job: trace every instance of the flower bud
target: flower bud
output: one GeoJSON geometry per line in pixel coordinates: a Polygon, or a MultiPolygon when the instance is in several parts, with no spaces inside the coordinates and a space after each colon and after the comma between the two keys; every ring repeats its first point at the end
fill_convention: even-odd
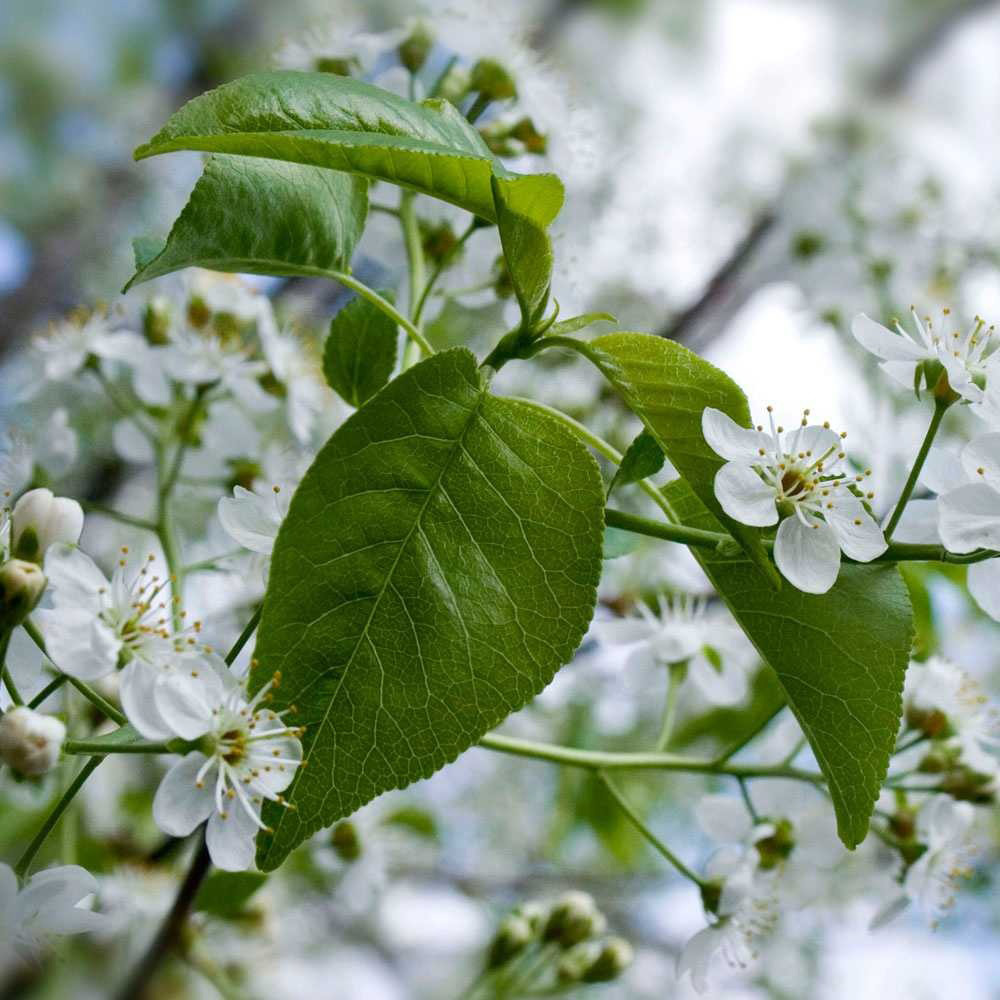
{"type": "Polygon", "coordinates": [[[584,892],[575,890],[566,893],[554,905],[544,929],[544,940],[556,942],[562,947],[567,949],[578,943],[603,932],[607,922],[591,896],[584,892]]]}
{"type": "Polygon", "coordinates": [[[770,824],[774,830],[767,835],[759,838],[755,843],[760,866],[764,870],[769,870],[777,867],[787,860],[794,848],[796,842],[792,825],[786,818],[770,824]]]}
{"type": "Polygon", "coordinates": [[[535,936],[535,929],[529,919],[519,913],[512,913],[501,922],[489,950],[487,961],[487,968],[492,970],[502,966],[519,954],[531,943],[535,936]]]}
{"type": "Polygon", "coordinates": [[[143,334],[148,343],[155,346],[163,346],[169,342],[170,317],[169,307],[165,299],[161,297],[156,297],[147,304],[143,313],[143,334]]]}
{"type": "Polygon", "coordinates": [[[12,559],[0,566],[0,628],[10,629],[21,623],[35,607],[46,585],[46,578],[36,563],[18,559],[12,559]]]}
{"type": "Polygon", "coordinates": [[[577,945],[566,953],[559,962],[557,973],[560,981],[564,983],[580,982],[589,983],[607,982],[615,979],[627,969],[634,959],[634,951],[629,942],[619,937],[611,937],[604,941],[586,941],[577,945]]]}
{"type": "Polygon", "coordinates": [[[515,82],[509,73],[499,62],[489,59],[481,59],[472,68],[470,80],[470,87],[492,101],[511,99],[517,97],[517,90],[515,82]]]}
{"type": "Polygon", "coordinates": [[[412,73],[418,72],[423,66],[434,45],[434,39],[424,24],[417,22],[409,36],[398,46],[398,53],[400,61],[404,67],[412,73]]]}
{"type": "Polygon", "coordinates": [[[336,825],[330,834],[330,843],[339,858],[346,863],[355,862],[361,855],[363,850],[361,841],[356,825],[348,820],[344,820],[336,825]]]}
{"type": "Polygon", "coordinates": [[[25,493],[16,503],[11,514],[11,551],[15,558],[41,563],[49,546],[57,542],[77,543],[81,534],[84,517],[82,509],[76,501],[66,497],[55,497],[49,489],[39,488],[25,493]]]}
{"type": "Polygon", "coordinates": [[[0,758],[19,774],[28,777],[40,776],[52,769],[58,761],[66,731],[64,724],[55,717],[44,715],[24,706],[19,706],[8,711],[0,720],[0,758]]]}

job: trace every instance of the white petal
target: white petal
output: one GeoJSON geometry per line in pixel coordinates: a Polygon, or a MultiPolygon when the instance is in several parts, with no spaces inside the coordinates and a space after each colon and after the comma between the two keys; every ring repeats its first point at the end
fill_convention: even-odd
{"type": "Polygon", "coordinates": [[[236,800],[231,800],[225,819],[216,811],[212,811],[207,828],[207,844],[213,863],[223,871],[244,871],[252,866],[255,854],[255,841],[258,828],[242,807],[236,800]]]}
{"type": "Polygon", "coordinates": [[[753,469],[735,462],[729,462],[717,472],[714,483],[715,494],[724,511],[737,522],[753,526],[765,526],[773,524],[778,520],[774,489],[763,482],[753,469]]]}
{"type": "Polygon", "coordinates": [[[829,428],[818,425],[809,425],[794,430],[786,437],[788,450],[796,454],[806,452],[810,453],[810,457],[816,460],[831,452],[835,453],[841,449],[841,438],[836,432],[829,428]]]}
{"type": "Polygon", "coordinates": [[[899,361],[884,361],[879,367],[894,381],[906,388],[912,390],[914,385],[917,366],[915,362],[899,361]]]}
{"type": "Polygon", "coordinates": [[[747,671],[740,665],[732,663],[727,657],[723,657],[721,670],[717,668],[703,656],[696,656],[689,662],[688,675],[691,681],[708,701],[718,705],[734,705],[742,701],[746,695],[748,687],[747,671]]]}
{"type": "Polygon", "coordinates": [[[914,362],[922,360],[930,356],[929,352],[908,337],[892,331],[862,313],[857,316],[852,323],[852,332],[856,340],[866,349],[885,361],[905,361],[914,362]]]}
{"type": "Polygon", "coordinates": [[[774,559],[781,573],[798,589],[808,593],[819,594],[826,593],[836,581],[839,571],[841,553],[837,538],[832,528],[817,521],[814,526],[803,524],[797,516],[784,518],[778,530],[774,547],[774,559]]]}
{"type": "Polygon", "coordinates": [[[967,584],[970,594],[983,611],[996,621],[1000,622],[1000,559],[993,559],[970,565],[968,569],[967,584]]]}
{"type": "Polygon", "coordinates": [[[942,544],[938,529],[939,514],[938,507],[938,499],[909,500],[893,533],[893,539],[897,542],[923,544],[942,544]]]}
{"type": "Polygon", "coordinates": [[[742,427],[726,414],[719,410],[711,407],[706,407],[702,415],[702,431],[707,444],[722,458],[750,463],[759,461],[761,448],[766,452],[774,446],[770,436],[755,430],[742,427]]]}
{"type": "Polygon", "coordinates": [[[50,547],[45,556],[44,569],[54,596],[54,603],[57,608],[70,607],[85,609],[95,613],[102,608],[100,593],[110,583],[91,558],[74,545],[60,543],[50,547]]]}
{"type": "Polygon", "coordinates": [[[219,702],[212,699],[201,676],[184,675],[178,671],[164,675],[155,687],[154,692],[158,713],[172,733],[183,739],[194,740],[208,732],[212,724],[212,709],[219,702]]]}
{"type": "Polygon", "coordinates": [[[33,615],[44,637],[49,655],[60,671],[81,680],[88,681],[99,679],[116,669],[122,644],[118,636],[102,621],[86,610],[74,608],[57,608],[38,611],[33,615]]]}
{"type": "Polygon", "coordinates": [[[936,794],[923,807],[919,815],[919,825],[931,848],[936,848],[960,839],[969,829],[975,818],[974,808],[969,802],[956,802],[950,795],[936,794]]]}
{"type": "Polygon", "coordinates": [[[983,483],[971,483],[957,488],[941,496],[939,500],[939,531],[946,548],[953,552],[964,553],[980,548],[1000,549],[1000,494],[983,483]]]}
{"type": "Polygon", "coordinates": [[[953,448],[942,446],[932,448],[925,461],[919,477],[920,481],[932,492],[942,494],[968,481],[959,452],[953,448]]]}
{"type": "Polygon", "coordinates": [[[77,905],[85,898],[97,892],[97,883],[93,876],[80,866],[67,865],[47,869],[32,876],[18,897],[17,908],[21,921],[36,933],[73,934],[93,929],[103,921],[101,916],[77,905]]]}
{"type": "Polygon", "coordinates": [[[844,493],[832,499],[833,507],[826,507],[823,512],[827,522],[833,528],[842,551],[851,558],[863,562],[868,562],[882,554],[888,547],[880,527],[864,507],[861,501],[852,495],[844,493]]]}
{"type": "Polygon", "coordinates": [[[140,335],[126,331],[120,331],[113,333],[107,333],[94,339],[90,345],[92,353],[102,358],[121,361],[130,364],[143,355],[148,349],[148,344],[140,335]]]}
{"type": "Polygon", "coordinates": [[[168,740],[173,738],[175,734],[164,719],[159,709],[156,689],[161,680],[161,667],[139,661],[133,661],[122,671],[120,687],[121,703],[127,717],[134,727],[146,738],[152,740],[168,740]]]}
{"type": "Polygon", "coordinates": [[[753,824],[746,807],[741,800],[732,796],[719,794],[709,794],[702,797],[695,806],[695,818],[705,833],[720,844],[741,842],[750,835],[753,824]]]}
{"type": "Polygon", "coordinates": [[[637,617],[626,617],[616,619],[595,621],[591,628],[591,633],[598,642],[607,645],[629,645],[651,639],[657,630],[656,624],[637,617]]]}
{"type": "Polygon", "coordinates": [[[218,504],[218,515],[224,529],[237,543],[252,551],[268,555],[272,552],[282,518],[276,495],[262,496],[237,486],[233,498],[221,498],[218,504]]]}
{"type": "Polygon", "coordinates": [[[214,768],[209,771],[201,788],[196,785],[196,777],[207,757],[198,752],[192,752],[171,767],[160,783],[154,798],[152,813],[157,826],[168,835],[181,837],[186,836],[209,817],[214,807],[213,788],[215,776],[214,768]]]}
{"type": "Polygon", "coordinates": [[[974,482],[983,482],[1000,492],[1000,432],[979,435],[968,443],[962,451],[961,460],[968,479],[974,482]]]}
{"type": "Polygon", "coordinates": [[[155,455],[153,446],[149,440],[131,420],[120,420],[113,425],[112,432],[112,442],[117,453],[123,460],[139,465],[148,465],[154,463],[155,455]]]}

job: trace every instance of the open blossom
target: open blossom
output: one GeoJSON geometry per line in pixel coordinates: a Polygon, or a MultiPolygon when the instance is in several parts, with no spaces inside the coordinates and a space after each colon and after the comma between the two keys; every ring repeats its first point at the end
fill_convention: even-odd
{"type": "Polygon", "coordinates": [[[241,404],[254,411],[265,411],[274,407],[276,400],[261,387],[260,378],[268,372],[266,362],[251,359],[249,350],[237,341],[223,337],[208,329],[200,330],[190,329],[177,332],[172,338],[170,346],[163,350],[163,364],[168,374],[178,382],[197,386],[218,383],[221,388],[230,392],[241,404]]]}
{"type": "Polygon", "coordinates": [[[708,879],[720,886],[718,901],[712,915],[714,922],[694,935],[685,945],[678,959],[677,974],[679,979],[688,974],[697,993],[707,993],[712,973],[720,965],[735,969],[745,969],[756,956],[756,942],[773,930],[778,914],[772,876],[760,870],[754,851],[743,848],[731,847],[720,849],[709,861],[706,872],[708,879]]]}
{"type": "Polygon", "coordinates": [[[996,364],[998,342],[993,325],[988,327],[978,316],[966,331],[954,330],[949,310],[944,311],[940,330],[928,316],[921,320],[915,310],[911,309],[916,335],[911,335],[896,321],[896,333],[861,313],[853,320],[852,331],[859,343],[882,360],[881,367],[893,378],[910,388],[914,385],[916,366],[925,361],[939,361],[946,370],[951,388],[970,402],[979,403],[983,400],[983,384],[990,368],[996,364]]]}
{"type": "Polygon", "coordinates": [[[643,601],[638,604],[636,614],[626,618],[594,622],[594,633],[599,642],[630,648],[628,666],[633,667],[651,664],[666,666],[683,662],[687,664],[688,676],[709,702],[733,705],[746,695],[749,668],[758,661],[741,631],[726,612],[709,608],[703,600],[679,598],[665,601],[661,596],[656,614],[643,601]]]}
{"type": "Polygon", "coordinates": [[[251,491],[239,486],[234,487],[234,496],[221,498],[218,504],[218,517],[224,529],[234,541],[253,552],[270,555],[280,527],[287,513],[295,485],[286,483],[273,485],[269,487],[257,486],[251,491]]]}
{"type": "Polygon", "coordinates": [[[978,683],[956,665],[940,656],[932,656],[925,663],[913,663],[907,673],[905,695],[907,717],[912,724],[958,748],[963,763],[979,774],[992,775],[1000,771],[1000,760],[992,751],[1000,747],[1000,716],[978,683]]]}
{"type": "Polygon", "coordinates": [[[20,890],[16,876],[8,865],[0,863],[0,968],[14,961],[31,961],[50,936],[75,934],[96,929],[102,924],[102,916],[78,905],[98,890],[93,877],[83,868],[71,865],[55,867],[35,873],[20,890]]]}
{"type": "Polygon", "coordinates": [[[726,513],[735,520],[751,526],[764,527],[779,523],[774,546],[775,562],[782,573],[796,588],[811,593],[826,593],[837,580],[842,552],[854,560],[866,562],[878,557],[887,548],[881,529],[853,490],[866,478],[849,474],[842,469],[847,454],[842,450],[842,437],[825,425],[808,425],[808,411],[795,431],[787,432],[775,424],[769,407],[770,430],[744,428],[716,408],[706,407],[701,423],[706,442],[726,461],[715,477],[715,494],[726,513]]]}
{"type": "MultiPolygon", "coordinates": [[[[287,725],[279,714],[266,707],[273,680],[250,698],[244,686],[216,657],[204,657],[198,668],[176,676],[160,689],[159,713],[174,737],[197,742],[198,747],[173,766],[161,782],[153,803],[153,817],[163,831],[174,836],[186,836],[207,819],[207,845],[214,864],[224,870],[243,870],[252,865],[256,835],[265,825],[260,815],[264,801],[285,802],[281,794],[290,784],[302,762],[301,729],[287,725]]],[[[163,738],[159,728],[148,729],[144,715],[133,715],[125,706],[131,723],[148,738],[163,738]]]]}
{"type": "MultiPolygon", "coordinates": [[[[130,565],[125,548],[110,581],[90,557],[74,546],[58,545],[51,549],[44,562],[52,597],[52,606],[35,614],[53,660],[62,671],[83,680],[97,679],[121,666],[158,663],[196,641],[192,634],[174,635],[169,628],[171,615],[169,581],[151,571],[152,556],[136,567],[130,565]]],[[[197,634],[200,625],[192,623],[190,631],[197,634]]],[[[127,686],[129,674],[123,678],[123,686],[127,686]]]]}
{"type": "Polygon", "coordinates": [[[76,374],[90,357],[122,362],[131,365],[137,356],[142,356],[148,346],[140,335],[131,331],[114,330],[108,317],[100,312],[93,312],[86,320],[66,319],[53,324],[47,333],[36,338],[33,344],[34,351],[41,360],[45,379],[54,382],[62,381],[76,374]]]}
{"type": "Polygon", "coordinates": [[[916,838],[925,849],[919,858],[907,868],[902,880],[902,893],[886,905],[874,919],[873,927],[883,926],[910,905],[914,905],[934,926],[948,913],[954,902],[956,882],[972,873],[969,866],[973,855],[971,831],[975,818],[975,809],[969,802],[960,802],[945,794],[935,794],[923,804],[917,817],[916,838]]]}

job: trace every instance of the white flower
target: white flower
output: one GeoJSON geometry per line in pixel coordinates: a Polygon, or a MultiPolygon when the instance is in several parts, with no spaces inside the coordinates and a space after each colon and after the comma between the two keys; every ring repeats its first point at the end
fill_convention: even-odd
{"type": "Polygon", "coordinates": [[[947,794],[937,794],[928,799],[921,808],[917,818],[917,839],[926,849],[906,871],[902,884],[903,894],[888,903],[873,920],[873,928],[886,924],[910,904],[914,904],[934,926],[945,916],[953,904],[956,880],[970,874],[969,864],[974,849],[970,833],[975,817],[974,807],[969,802],[957,802],[947,794]]]}
{"type": "Polygon", "coordinates": [[[35,339],[33,346],[36,354],[41,360],[45,379],[54,382],[63,381],[77,373],[91,355],[102,359],[122,362],[131,365],[136,357],[144,353],[147,347],[145,340],[138,334],[128,331],[113,331],[108,316],[96,311],[85,320],[67,319],[53,324],[48,333],[35,339]]]}
{"type": "Polygon", "coordinates": [[[614,620],[600,620],[594,623],[594,634],[600,643],[631,647],[627,666],[638,667],[653,665],[665,666],[686,661],[690,678],[708,701],[720,704],[733,704],[743,699],[747,689],[747,671],[757,661],[743,634],[728,614],[720,610],[710,610],[703,599],[680,597],[673,600],[660,598],[657,615],[644,602],[638,602],[636,616],[614,620]]]}
{"type": "Polygon", "coordinates": [[[181,330],[173,339],[171,345],[163,350],[165,369],[172,378],[181,383],[201,386],[215,383],[232,394],[237,400],[251,410],[263,411],[274,408],[275,399],[262,388],[259,379],[268,371],[264,361],[250,359],[250,351],[237,342],[223,338],[212,330],[181,330]]]}
{"type": "Polygon", "coordinates": [[[940,656],[932,656],[925,663],[912,663],[906,677],[905,698],[908,714],[923,719],[936,712],[940,712],[948,724],[944,732],[947,741],[960,749],[962,761],[975,772],[993,776],[1000,768],[1000,762],[990,750],[1000,746],[1000,730],[998,714],[977,682],[953,663],[940,656]]]}
{"type": "Polygon", "coordinates": [[[193,300],[213,313],[231,316],[241,322],[259,321],[263,310],[270,310],[270,300],[241,276],[196,268],[185,272],[185,284],[189,300],[193,300]]]}
{"type": "Polygon", "coordinates": [[[20,706],[10,710],[0,718],[0,758],[18,773],[30,777],[36,777],[48,772],[58,763],[66,731],[65,725],[54,716],[44,715],[24,706],[20,706]]]}
{"type": "Polygon", "coordinates": [[[736,848],[719,850],[709,862],[706,873],[711,881],[721,882],[721,890],[714,914],[715,922],[694,935],[684,946],[677,963],[678,979],[690,973],[692,985],[698,993],[705,993],[710,987],[709,979],[715,966],[722,963],[732,968],[745,969],[755,957],[756,940],[772,931],[777,919],[777,907],[771,879],[759,870],[754,852],[736,848]]]}
{"type": "Polygon", "coordinates": [[[254,552],[270,555],[282,522],[287,513],[292,491],[277,484],[269,488],[256,487],[254,492],[236,485],[233,498],[221,498],[218,504],[218,515],[224,529],[237,543],[254,552]]]}
{"type": "Polygon", "coordinates": [[[260,328],[261,343],[265,357],[274,377],[286,387],[286,409],[288,425],[299,444],[308,445],[311,441],[321,413],[332,406],[334,397],[326,383],[318,360],[310,356],[304,344],[289,331],[279,332],[273,323],[261,323],[260,328]]]}
{"type": "MultiPolygon", "coordinates": [[[[129,568],[125,549],[110,582],[91,558],[74,546],[60,545],[52,548],[46,557],[45,567],[52,596],[52,607],[38,611],[34,615],[45,638],[49,654],[60,670],[82,680],[95,680],[123,665],[159,663],[194,641],[187,633],[176,637],[168,630],[171,616],[169,581],[150,571],[151,557],[136,570],[129,568]]],[[[195,621],[190,629],[196,634],[201,625],[195,621]]]]}
{"type": "Polygon", "coordinates": [[[878,557],[887,547],[880,528],[851,488],[862,482],[865,476],[851,476],[840,470],[845,457],[840,436],[827,426],[809,425],[805,417],[795,430],[783,438],[784,428],[776,427],[769,407],[770,433],[741,427],[721,411],[708,407],[703,411],[702,426],[706,443],[727,462],[715,476],[715,493],[723,509],[733,519],[747,525],[763,527],[780,522],[774,544],[774,559],[780,571],[796,588],[811,593],[825,593],[835,584],[839,571],[841,552],[856,560],[866,562],[878,557]]]}
{"type": "Polygon", "coordinates": [[[966,332],[948,330],[950,311],[944,310],[941,330],[936,331],[929,316],[921,320],[914,309],[910,309],[917,335],[911,337],[897,321],[895,333],[861,313],[853,321],[852,332],[861,345],[883,360],[881,366],[891,377],[909,387],[913,388],[916,366],[925,361],[938,361],[945,367],[951,388],[970,402],[979,403],[983,398],[983,390],[980,386],[994,362],[997,345],[994,328],[978,317],[966,332]]]}
{"type": "Polygon", "coordinates": [[[62,497],[55,497],[51,490],[40,487],[22,495],[11,512],[11,552],[15,557],[37,562],[41,562],[50,546],[58,542],[77,543],[82,532],[84,516],[81,506],[73,499],[62,497]]]}
{"type": "Polygon", "coordinates": [[[9,866],[0,863],[0,966],[12,960],[28,961],[33,958],[49,936],[75,934],[92,930],[100,926],[103,917],[77,904],[96,892],[96,882],[86,870],[76,865],[55,867],[35,873],[19,891],[16,876],[9,866]]]}
{"type": "Polygon", "coordinates": [[[356,62],[361,73],[371,72],[380,56],[396,48],[409,35],[406,27],[380,33],[365,30],[367,18],[346,24],[344,16],[339,16],[334,24],[313,27],[297,38],[287,39],[274,56],[274,62],[280,68],[313,71],[331,64],[356,62]]]}
{"type": "MultiPolygon", "coordinates": [[[[158,788],[153,805],[153,818],[163,831],[174,836],[186,836],[207,819],[207,843],[214,865],[224,870],[244,870],[253,863],[256,832],[264,827],[260,811],[264,800],[285,803],[282,796],[302,762],[301,729],[287,726],[278,714],[265,707],[273,680],[250,699],[244,687],[217,657],[205,657],[199,670],[162,687],[158,701],[161,716],[177,738],[198,742],[198,746],[170,769],[158,788]]],[[[160,738],[160,731],[145,729],[144,718],[129,714],[130,721],[145,737],[160,738]]]]}

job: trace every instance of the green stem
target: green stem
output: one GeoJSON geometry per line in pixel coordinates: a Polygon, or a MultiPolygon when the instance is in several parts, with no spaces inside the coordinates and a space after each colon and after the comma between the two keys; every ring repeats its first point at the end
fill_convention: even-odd
{"type": "Polygon", "coordinates": [[[425,284],[413,312],[413,322],[419,325],[425,306],[432,291],[437,282],[467,241],[478,227],[474,219],[454,245],[441,258],[425,284]]]}
{"type": "Polygon", "coordinates": [[[7,653],[13,628],[6,628],[0,638],[0,676],[14,706],[22,706],[24,702],[13,679],[6,662],[7,653]]]}
{"type": "Polygon", "coordinates": [[[69,680],[68,675],[64,674],[58,674],[55,678],[32,698],[28,704],[29,708],[35,709],[39,706],[53,693],[69,680]]]}
{"type": "Polygon", "coordinates": [[[668,746],[673,732],[676,715],[678,696],[687,671],[687,661],[670,664],[668,668],[668,687],[663,714],[660,733],[655,746],[656,752],[665,752],[668,746]]]}
{"type": "Polygon", "coordinates": [[[754,740],[777,716],[787,706],[783,702],[768,714],[754,727],[748,733],[716,759],[716,763],[722,766],[754,740]]]}
{"type": "Polygon", "coordinates": [[[124,417],[132,421],[146,438],[152,442],[156,441],[156,435],[154,430],[147,426],[144,419],[140,417],[135,406],[123,399],[114,385],[105,375],[97,365],[89,368],[95,375],[109,399],[124,417]]]}
{"type": "Polygon", "coordinates": [[[74,780],[64,792],[55,806],[46,818],[38,832],[26,848],[14,869],[19,878],[24,878],[33,860],[58,821],[91,774],[102,761],[104,757],[94,757],[86,762],[74,780]]]}
{"type": "Polygon", "coordinates": [[[322,271],[316,268],[317,276],[326,276],[350,288],[392,319],[409,337],[420,349],[426,355],[431,355],[435,353],[434,349],[419,329],[390,303],[371,288],[346,273],[334,271],[322,271]]]}
{"type": "Polygon", "coordinates": [[[559,745],[542,743],[491,733],[482,738],[479,745],[487,749],[512,755],[592,770],[656,770],[725,775],[748,778],[786,778],[820,784],[826,782],[822,774],[782,765],[733,764],[705,758],[692,758],[674,754],[655,752],[611,752],[582,750],[559,745]]]}
{"type": "Polygon", "coordinates": [[[159,498],[162,505],[170,496],[179,478],[184,458],[188,449],[192,428],[197,420],[199,411],[204,404],[206,396],[214,385],[205,384],[197,387],[188,407],[177,423],[181,433],[175,453],[167,474],[163,477],[159,489],[159,498]]]}
{"type": "Polygon", "coordinates": [[[101,504],[88,501],[81,501],[81,505],[85,511],[102,515],[113,519],[123,524],[152,532],[157,531],[155,522],[123,513],[101,504]]]}
{"type": "Polygon", "coordinates": [[[894,756],[900,754],[922,743],[930,738],[926,733],[920,733],[908,741],[904,742],[897,746],[893,752],[894,756]]]}
{"type": "Polygon", "coordinates": [[[104,698],[95,690],[84,682],[70,675],[66,675],[68,682],[88,701],[104,715],[121,726],[127,725],[127,720],[125,715],[104,698]]]}
{"type": "MultiPolygon", "coordinates": [[[[702,548],[714,548],[724,553],[729,552],[736,543],[731,536],[725,533],[692,528],[674,523],[665,523],[614,509],[609,507],[605,512],[606,524],[639,534],[702,548]]],[[[892,543],[887,550],[871,562],[875,563],[922,562],[939,562],[951,564],[969,564],[1000,557],[1000,552],[981,550],[965,554],[957,554],[947,551],[943,546],[934,544],[892,543]]],[[[773,539],[766,538],[761,540],[766,550],[773,548],[773,539]]],[[[845,557],[844,562],[855,562],[845,557]]]]}
{"type": "Polygon", "coordinates": [[[207,559],[188,564],[182,567],[183,574],[187,576],[193,573],[219,570],[218,563],[247,554],[247,550],[243,549],[238,549],[207,559]]]}
{"type": "Polygon", "coordinates": [[[232,665],[244,647],[250,639],[259,624],[262,612],[262,606],[258,606],[243,631],[225,657],[225,661],[228,666],[232,665]]]}
{"type": "MultiPolygon", "coordinates": [[[[85,698],[108,718],[114,721],[119,725],[125,725],[127,721],[126,717],[92,688],[84,682],[70,675],[61,673],[62,681],[68,681],[85,698]]],[[[52,660],[43,637],[37,627],[30,619],[26,619],[21,625],[39,650],[46,656],[56,669],[60,669],[59,665],[52,660]]],[[[44,690],[40,695],[44,695],[44,690]]]]}
{"type": "MultiPolygon", "coordinates": [[[[415,209],[415,192],[404,190],[401,194],[399,206],[399,215],[408,265],[408,305],[411,321],[415,329],[420,330],[419,307],[426,284],[425,256],[415,209]]],[[[418,342],[410,342],[403,358],[403,370],[407,369],[420,360],[422,348],[418,342]]]]}
{"type": "Polygon", "coordinates": [[[604,772],[599,770],[596,776],[602,781],[625,815],[648,842],[682,875],[687,878],[700,888],[706,883],[690,868],[654,833],[613,782],[604,772]]]}
{"type": "Polygon", "coordinates": [[[935,397],[934,411],[926,433],[899,499],[886,526],[884,534],[887,541],[890,541],[916,485],[926,459],[944,416],[951,404],[947,399],[935,397]]]}
{"type": "Polygon", "coordinates": [[[108,740],[94,739],[96,740],[66,740],[63,745],[63,751],[69,755],[90,756],[113,754],[133,754],[146,755],[165,754],[173,752],[171,747],[172,741],[136,741],[128,743],[118,743],[108,740]]]}
{"type": "Polygon", "coordinates": [[[474,124],[492,102],[491,98],[480,92],[477,96],[466,114],[466,118],[470,124],[474,124]]]}

